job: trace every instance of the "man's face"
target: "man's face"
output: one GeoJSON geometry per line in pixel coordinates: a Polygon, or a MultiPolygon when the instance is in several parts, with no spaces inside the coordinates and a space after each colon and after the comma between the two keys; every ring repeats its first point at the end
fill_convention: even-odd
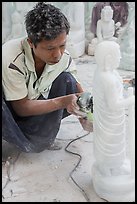
{"type": "Polygon", "coordinates": [[[36,48],[32,42],[30,45],[33,50],[35,63],[36,61],[41,63],[43,63],[41,62],[51,65],[55,64],[59,62],[64,52],[66,46],[66,42],[67,36],[66,32],[62,32],[58,37],[53,40],[42,40],[39,44],[38,42],[36,48]]]}

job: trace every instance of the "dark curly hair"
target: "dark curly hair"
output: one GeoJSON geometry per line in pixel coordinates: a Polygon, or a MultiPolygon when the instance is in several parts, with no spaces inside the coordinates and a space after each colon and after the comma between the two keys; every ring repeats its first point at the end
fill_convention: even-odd
{"type": "Polygon", "coordinates": [[[38,43],[44,39],[45,40],[50,40],[54,39],[60,34],[65,31],[66,31],[66,34],[68,34],[70,29],[70,25],[67,19],[64,14],[60,11],[60,9],[50,4],[49,4],[42,2],[38,2],[35,7],[27,13],[25,17],[25,21],[26,29],[28,36],[34,44],[36,47],[37,43],[38,43]]]}

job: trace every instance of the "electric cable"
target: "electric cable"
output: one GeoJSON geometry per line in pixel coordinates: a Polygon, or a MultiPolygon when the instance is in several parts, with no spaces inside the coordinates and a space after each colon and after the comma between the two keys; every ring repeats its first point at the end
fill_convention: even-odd
{"type": "Polygon", "coordinates": [[[74,179],[72,175],[76,169],[79,165],[82,159],[82,156],[79,154],[71,151],[67,149],[70,145],[71,143],[86,136],[90,134],[90,132],[87,133],[81,136],[70,141],[65,148],[65,151],[69,153],[73,154],[79,157],[79,159],[77,163],[73,169],[70,173],[69,175],[72,180],[75,184],[81,191],[85,198],[87,202],[90,202],[90,200],[83,188],[80,186],[79,185],[74,179]]]}

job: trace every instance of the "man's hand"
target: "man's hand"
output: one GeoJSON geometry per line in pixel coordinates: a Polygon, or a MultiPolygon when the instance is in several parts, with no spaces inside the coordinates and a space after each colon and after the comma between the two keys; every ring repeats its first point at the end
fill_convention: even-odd
{"type": "Polygon", "coordinates": [[[93,122],[90,121],[84,118],[80,117],[79,120],[84,130],[89,132],[93,132],[93,122]]]}
{"type": "Polygon", "coordinates": [[[84,112],[80,111],[80,108],[77,103],[77,97],[74,93],[72,96],[71,94],[71,99],[67,106],[67,108],[66,108],[68,113],[78,116],[80,116],[85,117],[86,115],[84,112]]]}

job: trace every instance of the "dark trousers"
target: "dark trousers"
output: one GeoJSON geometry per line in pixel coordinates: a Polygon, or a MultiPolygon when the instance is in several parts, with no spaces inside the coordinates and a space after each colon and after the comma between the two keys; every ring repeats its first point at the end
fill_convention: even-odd
{"type": "MultiPolygon", "coordinates": [[[[61,121],[61,120],[69,115],[70,115],[65,109],[61,109],[47,114],[44,114],[36,116],[20,117],[16,115],[12,108],[10,104],[10,102],[5,101],[3,97],[2,102],[2,138],[8,142],[15,144],[20,149],[25,152],[40,152],[53,143],[56,137],[60,127],[61,121]]],[[[63,72],[55,79],[53,83],[48,97],[49,99],[74,93],[75,93],[79,92],[77,90],[76,81],[73,76],[69,73],[65,72],[63,72]]],[[[42,95],[36,100],[45,100],[42,95]]]]}

